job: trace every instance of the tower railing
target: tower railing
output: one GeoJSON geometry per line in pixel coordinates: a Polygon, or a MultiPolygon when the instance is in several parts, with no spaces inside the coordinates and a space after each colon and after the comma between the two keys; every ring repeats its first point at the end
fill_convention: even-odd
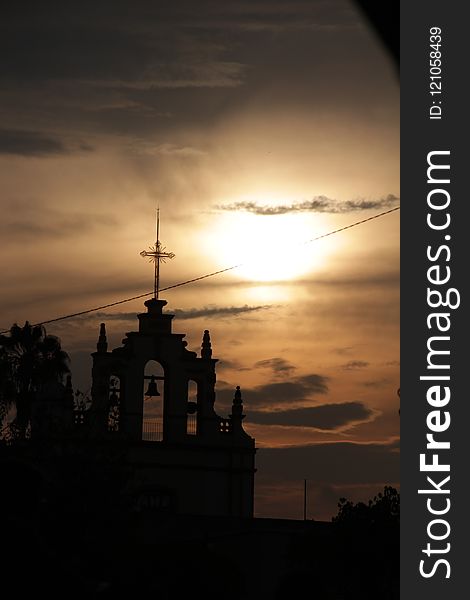
{"type": "Polygon", "coordinates": [[[157,442],[163,440],[163,425],[161,420],[157,419],[143,419],[142,438],[143,441],[153,441],[157,442]]]}
{"type": "Polygon", "coordinates": [[[190,435],[196,435],[197,433],[197,415],[195,414],[188,414],[187,417],[187,434],[190,435]]]}

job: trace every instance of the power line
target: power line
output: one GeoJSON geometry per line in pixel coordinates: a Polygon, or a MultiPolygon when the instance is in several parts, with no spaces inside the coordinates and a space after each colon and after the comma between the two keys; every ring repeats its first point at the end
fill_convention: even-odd
{"type": "MultiPolygon", "coordinates": [[[[129,302],[149,296],[153,295],[153,291],[142,294],[89,309],[65,315],[37,323],[34,325],[44,325],[76,317],[81,316],[129,302]]],[[[312,243],[319,240],[381,217],[391,213],[400,209],[400,205],[393,208],[364,219],[360,220],[348,225],[318,236],[304,242],[304,244],[312,243]]],[[[163,288],[159,291],[165,291],[193,283],[207,278],[233,270],[240,267],[246,263],[241,263],[216,271],[163,288]]],[[[1,334],[9,333],[8,329],[1,332],[1,334]]]]}
{"type": "Polygon", "coordinates": [[[391,209],[361,220],[340,228],[334,230],[325,234],[323,234],[307,241],[303,243],[305,244],[310,243],[332,235],[346,230],[367,222],[378,218],[398,210],[400,209],[400,205],[391,209]]]}
{"type": "MultiPolygon", "coordinates": [[[[43,325],[74,317],[80,316],[115,306],[152,295],[155,293],[153,291],[108,304],[78,312],[45,321],[41,321],[39,324],[43,325]]],[[[240,264],[217,271],[182,282],[160,289],[161,292],[192,283],[209,277],[229,271],[241,266],[240,264]]]]}

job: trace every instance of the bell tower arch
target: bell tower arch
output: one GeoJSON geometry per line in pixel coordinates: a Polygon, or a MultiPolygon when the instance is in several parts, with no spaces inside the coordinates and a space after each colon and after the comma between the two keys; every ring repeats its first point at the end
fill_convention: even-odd
{"type": "Polygon", "coordinates": [[[165,379],[163,366],[155,360],[149,360],[144,367],[144,386],[142,436],[142,440],[147,441],[162,441],[163,437],[163,419],[165,400],[165,379]]]}

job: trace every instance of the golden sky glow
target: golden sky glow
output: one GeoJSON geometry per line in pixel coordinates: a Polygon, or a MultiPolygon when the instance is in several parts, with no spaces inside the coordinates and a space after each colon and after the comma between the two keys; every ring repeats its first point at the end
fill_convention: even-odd
{"type": "MultiPolygon", "coordinates": [[[[310,216],[289,214],[285,215],[264,216],[245,213],[222,215],[208,231],[204,233],[209,254],[216,252],[222,265],[240,265],[237,271],[240,277],[255,282],[291,281],[318,269],[327,259],[327,242],[317,244],[314,248],[306,247],[304,243],[311,238],[315,219],[310,216]]],[[[263,199],[262,204],[271,204],[263,199]]],[[[342,244],[336,241],[338,247],[342,244]]]]}
{"type": "MultiPolygon", "coordinates": [[[[13,19],[3,37],[11,46],[0,94],[4,126],[0,133],[0,174],[2,185],[1,326],[8,329],[13,322],[36,322],[140,294],[152,289],[152,266],[138,254],[153,243],[155,204],[161,207],[162,243],[177,256],[162,267],[162,287],[241,263],[240,269],[162,294],[175,316],[174,331],[187,333],[188,349],[199,350],[204,328],[210,329],[215,358],[219,358],[217,408],[225,416],[236,384],[244,394],[247,430],[256,437],[259,448],[298,447],[295,471],[289,451],[275,459],[260,450],[256,510],[259,515],[300,517],[302,478],[310,480],[313,517],[329,518],[342,494],[354,499],[370,497],[386,483],[398,484],[399,290],[399,211],[314,243],[303,242],[399,205],[399,85],[390,59],[350,2],[337,1],[282,3],[226,2],[195,11],[191,3],[155,12],[121,14],[119,7],[90,17],[85,7],[73,17],[41,10],[26,26],[32,42],[48,31],[52,44],[27,55],[15,50],[22,21],[13,19]],[[348,461],[363,461],[363,472],[348,479],[348,461]],[[81,33],[73,47],[68,42],[68,29],[81,33]],[[319,467],[323,455],[331,470],[319,467]]],[[[110,343],[118,346],[125,332],[136,329],[135,315],[143,309],[141,300],[47,326],[48,332],[59,335],[72,358],[74,384],[84,390],[89,386],[90,352],[94,351],[100,322],[106,321],[110,343]]]]}

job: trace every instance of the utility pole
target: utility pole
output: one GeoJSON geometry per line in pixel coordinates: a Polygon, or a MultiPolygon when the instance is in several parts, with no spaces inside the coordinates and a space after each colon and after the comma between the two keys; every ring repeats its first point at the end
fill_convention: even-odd
{"type": "Polygon", "coordinates": [[[303,517],[304,521],[307,520],[307,479],[304,479],[304,498],[303,513],[303,517]]]}

